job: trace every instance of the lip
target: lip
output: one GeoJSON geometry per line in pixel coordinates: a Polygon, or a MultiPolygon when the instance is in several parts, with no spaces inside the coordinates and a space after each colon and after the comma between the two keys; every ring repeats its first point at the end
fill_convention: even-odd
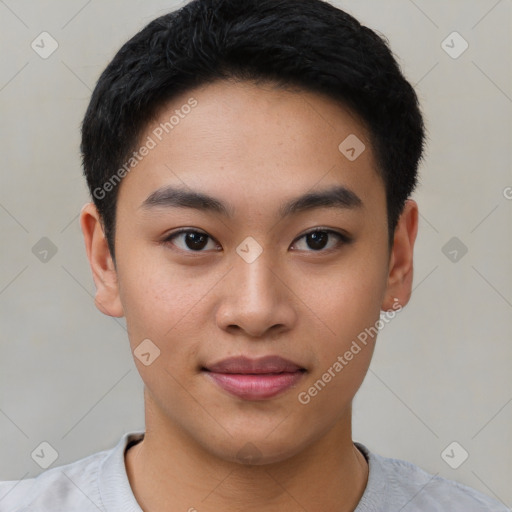
{"type": "Polygon", "coordinates": [[[246,400],[265,400],[277,395],[296,385],[303,376],[306,370],[295,363],[276,355],[272,355],[256,359],[245,357],[231,357],[203,368],[205,375],[226,391],[233,395],[246,400]]]}
{"type": "Polygon", "coordinates": [[[210,371],[218,373],[253,374],[262,374],[288,372],[294,372],[300,370],[305,370],[301,366],[289,360],[276,355],[267,356],[255,359],[243,356],[238,356],[227,358],[204,368],[210,371]]]}

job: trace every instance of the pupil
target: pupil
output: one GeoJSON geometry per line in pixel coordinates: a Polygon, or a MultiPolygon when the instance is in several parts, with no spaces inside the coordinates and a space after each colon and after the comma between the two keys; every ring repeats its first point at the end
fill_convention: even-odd
{"type": "Polygon", "coordinates": [[[200,233],[187,233],[186,240],[186,242],[187,246],[191,249],[201,249],[206,245],[205,242],[206,236],[200,233]]]}
{"type": "Polygon", "coordinates": [[[327,238],[327,233],[323,232],[313,232],[308,235],[310,241],[312,240],[313,244],[309,243],[308,245],[313,249],[321,249],[325,246],[325,242],[327,238]]]}

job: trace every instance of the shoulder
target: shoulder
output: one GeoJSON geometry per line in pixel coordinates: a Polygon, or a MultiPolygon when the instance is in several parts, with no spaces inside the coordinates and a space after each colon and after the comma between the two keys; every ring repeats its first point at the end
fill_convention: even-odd
{"type": "Polygon", "coordinates": [[[98,474],[102,463],[112,450],[104,450],[68,464],[55,467],[47,470],[33,478],[0,482],[0,512],[45,512],[60,510],[85,512],[103,510],[98,483],[98,474]]]}
{"type": "Polygon", "coordinates": [[[368,459],[370,470],[367,487],[361,500],[361,508],[357,507],[356,512],[399,510],[406,512],[418,512],[422,511],[435,512],[484,512],[512,512],[500,502],[470,487],[455,481],[433,474],[429,473],[413,463],[399,459],[384,457],[371,452],[361,443],[355,443],[368,459]],[[386,503],[386,507],[382,508],[382,503],[386,503]]]}

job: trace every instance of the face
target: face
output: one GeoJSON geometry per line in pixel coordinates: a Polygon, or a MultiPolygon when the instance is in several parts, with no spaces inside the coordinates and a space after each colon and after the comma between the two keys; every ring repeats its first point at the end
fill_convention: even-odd
{"type": "Polygon", "coordinates": [[[118,195],[115,243],[116,267],[102,259],[106,247],[90,204],[82,214],[82,225],[98,291],[96,301],[103,313],[126,317],[131,349],[138,369],[146,387],[146,411],[155,428],[176,433],[214,456],[236,461],[250,445],[262,462],[283,460],[311,445],[333,430],[350,425],[350,404],[368,369],[376,339],[369,336],[357,353],[353,342],[378,321],[381,309],[391,309],[394,296],[404,305],[411,287],[407,279],[415,233],[414,219],[397,228],[405,242],[389,253],[385,193],[364,125],[351,112],[331,100],[312,93],[284,91],[269,86],[221,81],[185,93],[163,109],[141,138],[141,144],[152,146],[122,181],[118,195]],[[222,365],[226,358],[246,358],[222,365]]]}

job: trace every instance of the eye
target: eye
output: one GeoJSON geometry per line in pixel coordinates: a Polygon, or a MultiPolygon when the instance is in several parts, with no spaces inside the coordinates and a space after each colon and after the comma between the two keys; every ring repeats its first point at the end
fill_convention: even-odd
{"type": "MultiPolygon", "coordinates": [[[[298,238],[296,242],[304,239],[309,247],[312,251],[305,249],[300,249],[309,252],[327,252],[351,241],[349,237],[341,233],[328,229],[322,229],[317,228],[306,233],[298,238]],[[332,234],[338,239],[334,243],[328,244],[330,237],[332,240],[332,234]]],[[[171,234],[163,240],[163,243],[177,246],[181,250],[188,252],[204,252],[207,247],[209,239],[214,246],[209,249],[215,249],[218,247],[211,236],[203,232],[190,229],[182,229],[171,234]],[[181,240],[181,244],[175,243],[175,239],[181,240]]]]}
{"type": "Polygon", "coordinates": [[[305,239],[308,246],[314,251],[306,251],[309,252],[320,252],[325,249],[325,251],[325,253],[342,245],[350,242],[350,237],[332,230],[315,228],[315,229],[303,235],[299,238],[297,240],[305,239]],[[330,247],[325,248],[331,235],[335,235],[338,239],[337,242],[331,243],[330,247]]]}
{"type": "Polygon", "coordinates": [[[180,249],[187,252],[206,252],[202,250],[207,246],[208,239],[214,240],[210,236],[203,232],[189,229],[182,229],[172,234],[163,240],[164,243],[170,243],[177,246],[180,249]],[[182,240],[182,244],[175,244],[174,241],[176,239],[182,240]]]}

